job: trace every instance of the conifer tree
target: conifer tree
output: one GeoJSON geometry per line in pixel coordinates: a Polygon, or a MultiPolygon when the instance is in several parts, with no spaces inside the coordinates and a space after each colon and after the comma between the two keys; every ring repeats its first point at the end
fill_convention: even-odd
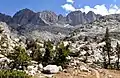
{"type": "Polygon", "coordinates": [[[118,42],[116,48],[116,53],[118,60],[116,61],[117,67],[117,69],[119,69],[119,65],[120,53],[120,46],[118,42]]]}
{"type": "Polygon", "coordinates": [[[52,58],[53,46],[51,42],[51,41],[48,40],[48,42],[45,42],[44,45],[45,49],[45,53],[43,57],[42,64],[43,62],[43,66],[45,66],[51,63],[52,62],[52,58]]]}
{"type": "Polygon", "coordinates": [[[106,44],[105,46],[104,44],[104,51],[107,52],[108,59],[108,63],[106,64],[110,65],[111,63],[111,58],[110,57],[112,53],[111,41],[109,33],[109,29],[107,28],[106,27],[106,31],[104,39],[106,44]]]}
{"type": "Polygon", "coordinates": [[[59,65],[63,66],[67,61],[66,57],[68,56],[70,52],[69,47],[69,45],[65,46],[63,45],[65,44],[61,43],[57,46],[56,51],[55,63],[58,65],[59,65]]]}

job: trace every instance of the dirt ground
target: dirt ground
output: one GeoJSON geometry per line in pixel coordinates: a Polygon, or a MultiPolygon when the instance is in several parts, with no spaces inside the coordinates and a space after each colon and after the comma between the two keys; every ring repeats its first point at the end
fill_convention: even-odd
{"type": "Polygon", "coordinates": [[[120,78],[120,71],[116,70],[111,70],[101,69],[95,70],[97,69],[91,69],[91,71],[89,72],[83,72],[79,70],[75,69],[68,69],[67,72],[61,72],[53,76],[55,77],[52,78],[120,78]]]}

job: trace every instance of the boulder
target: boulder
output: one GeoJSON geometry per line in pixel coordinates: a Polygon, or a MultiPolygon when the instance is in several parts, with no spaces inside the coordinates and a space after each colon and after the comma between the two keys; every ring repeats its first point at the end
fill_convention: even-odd
{"type": "Polygon", "coordinates": [[[55,65],[47,65],[47,66],[43,68],[43,72],[49,74],[54,74],[59,72],[59,67],[55,65]]]}
{"type": "Polygon", "coordinates": [[[41,70],[43,69],[43,65],[41,63],[38,65],[38,69],[41,70]]]}
{"type": "Polygon", "coordinates": [[[38,66],[37,65],[35,66],[29,66],[27,67],[28,71],[35,70],[33,71],[38,71],[38,66]]]}
{"type": "Polygon", "coordinates": [[[108,78],[113,78],[113,76],[112,75],[108,75],[108,78]]]}
{"type": "Polygon", "coordinates": [[[9,69],[9,68],[8,64],[12,61],[11,60],[5,57],[1,58],[0,59],[0,69],[9,69]]]}
{"type": "Polygon", "coordinates": [[[7,48],[8,47],[7,44],[8,43],[4,43],[0,46],[3,48],[7,48]]]}
{"type": "Polygon", "coordinates": [[[0,58],[0,62],[5,62],[10,63],[11,60],[6,57],[2,57],[4,58],[0,58]]]}
{"type": "Polygon", "coordinates": [[[41,73],[40,72],[38,69],[38,65],[30,65],[32,66],[28,66],[27,69],[28,70],[25,70],[26,73],[33,76],[37,73],[41,73]]]}
{"type": "Polygon", "coordinates": [[[81,67],[80,65],[80,70],[84,72],[89,72],[89,69],[83,65],[81,67]]]}
{"type": "Polygon", "coordinates": [[[58,66],[60,72],[61,71],[63,70],[62,67],[62,66],[58,66]]]}
{"type": "Polygon", "coordinates": [[[5,56],[1,54],[0,53],[0,58],[4,58],[5,56]]]}

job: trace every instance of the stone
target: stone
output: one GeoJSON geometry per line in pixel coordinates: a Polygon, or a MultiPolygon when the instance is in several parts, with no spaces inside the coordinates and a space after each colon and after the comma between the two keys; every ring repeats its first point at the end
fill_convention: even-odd
{"type": "Polygon", "coordinates": [[[81,67],[80,65],[80,70],[84,72],[89,72],[89,68],[88,70],[83,64],[81,67]]]}
{"type": "Polygon", "coordinates": [[[47,66],[43,68],[43,72],[46,73],[54,74],[59,72],[59,67],[55,65],[47,65],[47,66]]]}
{"type": "Polygon", "coordinates": [[[108,75],[108,78],[113,78],[113,76],[112,75],[108,75]]]}
{"type": "Polygon", "coordinates": [[[38,70],[38,66],[36,65],[37,66],[33,65],[35,66],[29,66],[26,68],[30,71],[33,70],[37,71],[38,70]]]}
{"type": "Polygon", "coordinates": [[[32,70],[28,72],[28,75],[34,76],[36,73],[34,70],[32,70]]]}
{"type": "Polygon", "coordinates": [[[39,62],[33,61],[30,62],[33,64],[37,64],[39,62]]]}
{"type": "Polygon", "coordinates": [[[16,38],[14,40],[15,42],[19,42],[20,39],[16,38]]]}
{"type": "Polygon", "coordinates": [[[62,66],[58,66],[60,72],[61,71],[63,70],[62,67],[62,66]]]}
{"type": "Polygon", "coordinates": [[[10,69],[8,65],[11,61],[9,60],[11,59],[6,58],[5,56],[4,58],[0,58],[0,69],[10,69]]]}
{"type": "Polygon", "coordinates": [[[52,78],[53,76],[53,74],[45,74],[45,76],[44,74],[45,78],[52,78]]]}
{"type": "Polygon", "coordinates": [[[1,46],[1,47],[6,48],[8,47],[7,44],[8,43],[3,43],[1,46]]]}
{"type": "Polygon", "coordinates": [[[4,58],[5,56],[1,54],[0,53],[0,58],[4,58]]]}
{"type": "Polygon", "coordinates": [[[38,67],[41,71],[43,69],[43,65],[40,63],[38,66],[38,67]]]}
{"type": "Polygon", "coordinates": [[[0,25],[0,32],[1,34],[4,30],[4,29],[3,25],[0,25]]]}
{"type": "Polygon", "coordinates": [[[30,75],[34,76],[36,73],[40,73],[40,71],[38,69],[38,65],[30,65],[32,66],[28,66],[26,71],[24,71],[30,75]]]}
{"type": "Polygon", "coordinates": [[[66,58],[66,59],[71,60],[71,57],[69,56],[67,57],[66,58]]]}
{"type": "Polygon", "coordinates": [[[10,63],[12,61],[6,57],[2,57],[4,58],[0,58],[0,62],[5,62],[10,63]]]}
{"type": "Polygon", "coordinates": [[[29,71],[33,70],[34,66],[28,66],[27,69],[29,71]]]}

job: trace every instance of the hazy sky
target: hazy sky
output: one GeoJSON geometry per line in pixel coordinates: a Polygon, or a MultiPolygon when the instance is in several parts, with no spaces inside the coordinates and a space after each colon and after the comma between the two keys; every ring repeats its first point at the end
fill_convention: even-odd
{"type": "Polygon", "coordinates": [[[81,10],[82,11],[87,13],[89,11],[93,11],[97,14],[107,15],[108,14],[116,13],[120,13],[120,0],[0,0],[0,12],[10,15],[12,15],[17,11],[24,8],[28,8],[34,11],[39,12],[37,11],[49,10],[53,11],[58,14],[64,14],[64,15],[70,12],[71,11],[81,10]]]}

